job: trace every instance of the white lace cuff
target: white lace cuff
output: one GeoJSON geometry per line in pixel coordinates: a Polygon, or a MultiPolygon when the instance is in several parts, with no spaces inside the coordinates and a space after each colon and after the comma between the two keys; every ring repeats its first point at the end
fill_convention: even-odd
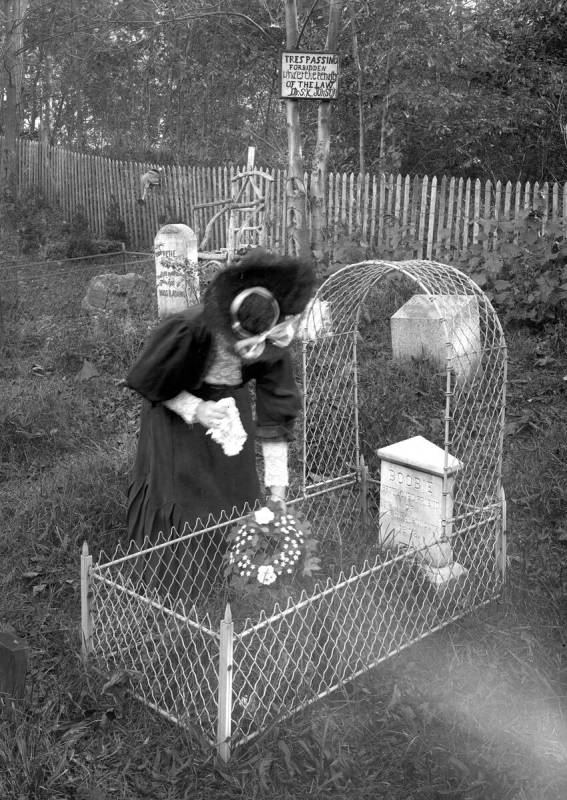
{"type": "Polygon", "coordinates": [[[288,443],[285,441],[274,441],[263,439],[261,443],[264,462],[264,485],[268,488],[272,486],[288,486],[289,482],[288,467],[288,443]]]}
{"type": "Polygon", "coordinates": [[[185,391],[183,391],[175,397],[162,403],[168,408],[176,413],[188,424],[193,424],[195,420],[197,408],[203,400],[185,391]]]}

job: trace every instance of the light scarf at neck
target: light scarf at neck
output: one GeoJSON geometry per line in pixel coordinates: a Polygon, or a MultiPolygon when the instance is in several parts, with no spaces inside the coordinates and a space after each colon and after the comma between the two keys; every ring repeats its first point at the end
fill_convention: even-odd
{"type": "Polygon", "coordinates": [[[296,319],[289,319],[274,326],[265,332],[239,340],[234,345],[235,352],[245,360],[253,360],[262,355],[265,349],[266,341],[280,348],[286,348],[292,341],[296,332],[296,319]]]}

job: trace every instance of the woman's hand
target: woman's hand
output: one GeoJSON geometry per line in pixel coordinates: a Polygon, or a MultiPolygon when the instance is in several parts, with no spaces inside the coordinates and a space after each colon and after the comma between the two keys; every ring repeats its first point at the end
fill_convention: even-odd
{"type": "Polygon", "coordinates": [[[227,409],[221,405],[214,401],[202,401],[197,408],[195,415],[195,419],[208,430],[218,423],[222,422],[227,415],[227,409]]]}

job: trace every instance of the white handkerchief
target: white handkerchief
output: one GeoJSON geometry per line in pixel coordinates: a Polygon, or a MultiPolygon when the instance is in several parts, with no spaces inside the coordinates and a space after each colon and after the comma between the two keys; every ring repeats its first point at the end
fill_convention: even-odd
{"type": "Polygon", "coordinates": [[[221,445],[223,451],[226,455],[231,456],[238,454],[242,449],[247,437],[246,431],[244,429],[233,397],[229,397],[218,400],[218,405],[225,408],[227,412],[221,421],[217,423],[207,430],[207,434],[216,442],[221,445]]]}

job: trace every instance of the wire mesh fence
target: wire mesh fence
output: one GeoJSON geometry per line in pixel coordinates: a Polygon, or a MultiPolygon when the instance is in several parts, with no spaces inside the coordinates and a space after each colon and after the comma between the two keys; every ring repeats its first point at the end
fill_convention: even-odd
{"type": "MultiPolygon", "coordinates": [[[[419,639],[493,599],[501,592],[505,560],[505,513],[501,477],[506,369],[506,350],[501,328],[487,298],[463,273],[434,262],[371,262],[350,266],[332,275],[321,287],[302,329],[304,337],[294,353],[305,394],[299,427],[302,435],[292,452],[289,507],[308,520],[319,546],[320,570],[315,576],[302,572],[300,563],[274,586],[255,585],[253,592],[236,590],[225,573],[231,530],[251,509],[236,509],[221,519],[199,522],[180,536],[172,532],[150,548],[101,556],[85,570],[83,630],[86,650],[106,670],[127,670],[135,695],[177,723],[202,731],[226,758],[230,749],[254,736],[276,721],[311,703],[419,639]],[[385,488],[378,448],[417,436],[438,447],[442,455],[439,498],[429,501],[438,521],[434,538],[399,539],[399,519],[385,514],[385,488]],[[416,296],[436,326],[412,353],[395,353],[392,319],[401,309],[413,308],[416,296]],[[430,580],[430,568],[444,553],[445,578],[441,583],[430,580]]],[[[404,501],[405,524],[419,532],[424,509],[423,494],[400,484],[393,494],[404,501]]],[[[418,338],[414,330],[409,337],[414,346],[418,338]]]]}

